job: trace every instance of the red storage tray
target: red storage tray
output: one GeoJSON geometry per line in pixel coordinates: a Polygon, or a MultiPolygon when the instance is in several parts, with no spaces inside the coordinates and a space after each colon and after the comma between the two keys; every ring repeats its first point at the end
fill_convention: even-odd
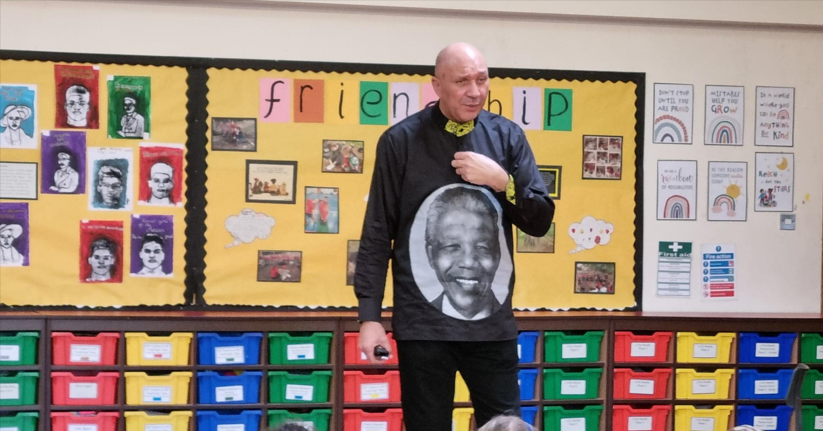
{"type": "MultiPolygon", "coordinates": [[[[344,333],[345,356],[345,364],[370,364],[358,347],[359,339],[359,333],[344,333]]],[[[392,354],[391,358],[382,363],[395,365],[398,363],[397,354],[397,346],[392,333],[386,333],[391,346],[392,354]]]]}
{"type": "Polygon", "coordinates": [[[116,365],[116,359],[117,345],[120,335],[119,333],[101,333],[95,336],[80,336],[67,332],[54,332],[51,334],[52,340],[52,364],[57,365],[116,365]]]}
{"type": "Polygon", "coordinates": [[[668,392],[668,384],[672,374],[672,369],[656,369],[650,372],[636,372],[629,369],[614,369],[614,399],[666,399],[668,392]]]}
{"type": "Polygon", "coordinates": [[[615,331],[614,345],[614,358],[615,362],[666,362],[668,359],[668,354],[670,342],[673,335],[672,332],[656,332],[651,335],[637,335],[627,331],[615,331]]]}
{"type": "Polygon", "coordinates": [[[94,375],[76,375],[70,372],[51,372],[52,384],[52,405],[114,405],[119,372],[101,372],[94,375]]]}
{"type": "Polygon", "coordinates": [[[344,371],[344,402],[350,403],[371,402],[377,402],[381,403],[392,402],[400,402],[400,382],[399,371],[393,370],[380,374],[365,374],[361,371],[344,371]]]}
{"type": "Polygon", "coordinates": [[[645,430],[654,431],[664,431],[667,429],[668,417],[672,407],[668,405],[655,405],[648,409],[635,409],[629,406],[623,405],[615,405],[613,408],[613,431],[645,430]]]}
{"type": "Polygon", "coordinates": [[[345,409],[343,414],[344,418],[344,422],[343,431],[360,431],[363,429],[384,429],[387,431],[401,431],[403,415],[402,409],[388,409],[383,412],[373,413],[368,413],[358,409],[345,409]]]}
{"type": "Polygon", "coordinates": [[[50,414],[52,423],[51,428],[52,431],[68,431],[70,425],[74,426],[79,425],[86,425],[95,426],[98,431],[116,431],[117,427],[117,421],[119,417],[119,412],[53,412],[50,414]]]}

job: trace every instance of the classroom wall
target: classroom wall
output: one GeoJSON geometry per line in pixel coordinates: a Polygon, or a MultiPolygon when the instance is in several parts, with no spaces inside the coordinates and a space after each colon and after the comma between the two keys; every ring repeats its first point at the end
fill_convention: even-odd
{"type": "MultiPolygon", "coordinates": [[[[563,2],[554,14],[549,2],[515,2],[516,13],[459,12],[468,2],[438,2],[450,10],[392,8],[387,2],[360,2],[356,5],[323,5],[268,1],[175,3],[79,1],[75,2],[3,1],[0,5],[0,49],[95,53],[431,65],[438,50],[451,41],[469,40],[484,52],[491,67],[646,72],[645,190],[644,211],[643,309],[649,311],[764,312],[819,312],[821,307],[821,245],[823,237],[823,104],[822,57],[816,53],[823,52],[823,6],[818,2],[732,2],[738,14],[727,5],[702,10],[679,1],[676,8],[688,22],[660,19],[665,12],[645,1],[649,11],[634,2],[626,3],[627,12],[618,19],[603,18],[603,10],[615,11],[619,6],[589,10],[563,2]],[[705,147],[699,137],[693,145],[653,145],[650,133],[653,83],[657,82],[694,84],[695,92],[694,135],[700,137],[703,130],[703,91],[706,84],[743,85],[746,89],[746,119],[744,147],[705,147]],[[657,242],[663,240],[692,241],[697,251],[701,243],[733,243],[737,246],[738,298],[730,301],[700,299],[699,256],[693,258],[692,297],[676,299],[658,298],[655,294],[657,242]],[[778,231],[779,214],[753,212],[754,152],[794,152],[797,231],[778,231]],[[748,161],[749,220],[742,223],[706,222],[707,161],[748,161]],[[656,221],[656,183],[657,159],[698,160],[698,221],[656,221]],[[753,146],[755,86],[790,86],[796,90],[794,149],[753,146]],[[710,23],[712,15],[737,24],[710,23]],[[771,15],[780,26],[745,23],[765,23],[771,15]]],[[[500,10],[491,2],[480,2],[480,9],[500,10]]]]}

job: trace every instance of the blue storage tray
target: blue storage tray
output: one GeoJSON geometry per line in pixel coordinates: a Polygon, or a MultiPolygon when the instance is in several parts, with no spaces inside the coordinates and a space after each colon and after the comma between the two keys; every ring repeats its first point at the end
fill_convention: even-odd
{"type": "Polygon", "coordinates": [[[536,343],[539,336],[539,332],[536,331],[532,332],[521,332],[518,336],[517,342],[518,346],[519,363],[531,363],[535,362],[536,343]]]}
{"type": "Polygon", "coordinates": [[[197,372],[198,384],[198,402],[202,404],[255,404],[260,402],[260,383],[262,376],[262,371],[247,371],[239,375],[222,375],[213,371],[197,372]]]}
{"type": "Polygon", "coordinates": [[[247,411],[235,411],[228,410],[224,411],[196,411],[197,425],[197,431],[216,431],[218,425],[243,425],[243,431],[258,431],[262,412],[258,410],[256,411],[251,410],[247,411]]]}
{"type": "Polygon", "coordinates": [[[536,398],[535,383],[538,373],[538,369],[522,369],[518,371],[518,379],[520,386],[520,399],[523,401],[533,400],[536,398]]]}
{"type": "Polygon", "coordinates": [[[782,333],[776,336],[762,336],[757,333],[741,333],[739,337],[739,363],[790,363],[792,358],[792,351],[794,342],[796,338],[796,333],[782,333]]]}
{"type": "Polygon", "coordinates": [[[786,395],[794,369],[782,369],[775,372],[761,372],[755,369],[740,369],[738,372],[738,389],[737,400],[747,400],[772,399],[781,400],[785,399],[786,395]]]}
{"type": "Polygon", "coordinates": [[[534,406],[521,406],[521,418],[532,426],[536,425],[535,424],[535,418],[538,411],[538,407],[534,406]]]}
{"type": "Polygon", "coordinates": [[[785,405],[778,406],[775,408],[760,408],[750,405],[741,405],[737,407],[736,422],[736,426],[745,425],[751,425],[765,430],[788,431],[793,409],[785,405]]]}
{"type": "Polygon", "coordinates": [[[260,352],[261,342],[263,335],[260,331],[255,333],[198,333],[198,363],[201,365],[231,365],[236,364],[253,365],[260,364],[260,352]]]}

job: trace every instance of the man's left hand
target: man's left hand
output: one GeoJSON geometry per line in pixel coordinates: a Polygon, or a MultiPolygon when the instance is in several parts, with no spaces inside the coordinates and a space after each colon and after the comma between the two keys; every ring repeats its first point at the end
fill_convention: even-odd
{"type": "Polygon", "coordinates": [[[456,169],[456,173],[464,180],[472,184],[491,187],[496,192],[501,192],[505,190],[509,179],[507,172],[496,162],[483,154],[468,151],[456,152],[455,157],[451,165],[456,169]]]}

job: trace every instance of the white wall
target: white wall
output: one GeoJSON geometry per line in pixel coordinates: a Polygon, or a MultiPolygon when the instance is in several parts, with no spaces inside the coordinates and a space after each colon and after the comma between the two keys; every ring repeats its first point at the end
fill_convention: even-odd
{"type": "Polygon", "coordinates": [[[269,1],[176,3],[138,2],[53,2],[4,0],[0,4],[0,49],[96,53],[432,65],[434,54],[447,43],[458,40],[470,41],[483,50],[491,67],[645,72],[647,79],[646,115],[644,243],[644,309],[649,311],[768,312],[819,312],[821,303],[821,245],[823,237],[823,79],[823,2],[738,1],[734,2],[672,2],[672,14],[691,21],[659,20],[668,12],[656,2],[626,2],[625,11],[614,5],[591,9],[582,2],[540,2],[514,2],[514,13],[482,12],[505,9],[495,2],[401,2],[399,6],[423,5],[414,9],[393,8],[390,2],[350,2],[358,5],[310,4],[269,1]],[[750,202],[747,223],[707,223],[705,211],[707,162],[712,159],[749,161],[749,192],[753,191],[754,151],[782,151],[786,149],[753,146],[754,88],[759,85],[796,87],[795,155],[797,231],[778,231],[778,214],[753,212],[750,202]],[[694,133],[699,137],[703,129],[702,91],[707,83],[746,86],[746,139],[743,148],[706,147],[699,140],[692,146],[652,145],[650,133],[652,90],[654,82],[692,83],[696,91],[694,133]],[[698,299],[699,275],[694,272],[692,299],[663,299],[655,297],[657,241],[673,239],[703,243],[733,243],[737,245],[739,280],[736,302],[708,302],[698,299]],[[698,222],[655,221],[655,176],[657,159],[698,159],[698,222]],[[616,15],[639,17],[643,20],[601,18],[607,12],[616,15]],[[714,16],[723,21],[738,21],[732,27],[710,22],[714,16]],[[474,12],[464,15],[456,10],[477,4],[474,12]],[[742,23],[765,23],[773,16],[778,26],[742,23]],[[806,205],[800,202],[807,193],[811,199],[806,205]]]}

